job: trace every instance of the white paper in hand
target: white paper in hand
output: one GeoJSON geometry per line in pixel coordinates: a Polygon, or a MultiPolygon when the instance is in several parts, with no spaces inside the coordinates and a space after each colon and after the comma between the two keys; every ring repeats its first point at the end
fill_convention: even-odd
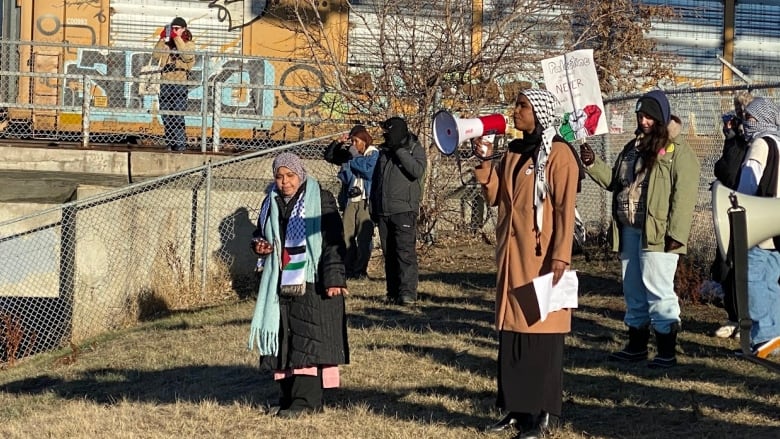
{"type": "Polygon", "coordinates": [[[539,307],[541,321],[545,320],[548,313],[567,308],[578,308],[578,279],[576,275],[576,271],[565,271],[558,283],[554,287],[552,286],[553,272],[533,279],[534,288],[539,307]]]}

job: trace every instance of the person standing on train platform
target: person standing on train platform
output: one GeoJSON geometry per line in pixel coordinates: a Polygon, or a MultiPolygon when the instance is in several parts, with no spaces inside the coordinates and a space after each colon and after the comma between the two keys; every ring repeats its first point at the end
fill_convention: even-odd
{"type": "Polygon", "coordinates": [[[164,128],[164,137],[168,150],[180,152],[187,150],[187,141],[185,127],[185,117],[180,114],[165,114],[170,111],[183,112],[187,110],[188,90],[187,85],[181,82],[188,80],[188,75],[195,63],[194,43],[186,22],[182,17],[175,17],[162,31],[154,48],[153,59],[157,61],[161,67],[161,77],[162,81],[159,94],[159,107],[162,112],[162,121],[164,128]]]}

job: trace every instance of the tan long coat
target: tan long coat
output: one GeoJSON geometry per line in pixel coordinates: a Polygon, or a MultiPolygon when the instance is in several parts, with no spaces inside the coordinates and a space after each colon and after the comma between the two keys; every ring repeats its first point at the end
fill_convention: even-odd
{"type": "Polygon", "coordinates": [[[532,282],[533,278],[550,272],[552,259],[558,259],[570,265],[575,217],[575,206],[578,178],[578,166],[571,150],[565,143],[553,142],[547,165],[547,177],[549,191],[544,203],[543,227],[540,235],[541,255],[536,255],[536,233],[534,229],[534,211],[533,204],[534,182],[533,161],[529,160],[517,174],[515,186],[511,184],[512,173],[521,155],[508,151],[497,166],[490,166],[487,162],[475,170],[476,180],[484,186],[487,203],[492,206],[498,206],[496,257],[497,263],[496,312],[496,326],[498,330],[526,333],[568,333],[571,329],[571,310],[567,309],[551,313],[541,322],[532,282]]]}

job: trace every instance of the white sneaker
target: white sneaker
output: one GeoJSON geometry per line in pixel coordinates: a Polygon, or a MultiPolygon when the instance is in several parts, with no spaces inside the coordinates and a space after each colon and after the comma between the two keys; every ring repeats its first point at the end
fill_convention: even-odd
{"type": "Polygon", "coordinates": [[[724,338],[739,337],[739,331],[738,324],[732,321],[728,321],[717,329],[714,333],[715,336],[719,338],[724,338]]]}

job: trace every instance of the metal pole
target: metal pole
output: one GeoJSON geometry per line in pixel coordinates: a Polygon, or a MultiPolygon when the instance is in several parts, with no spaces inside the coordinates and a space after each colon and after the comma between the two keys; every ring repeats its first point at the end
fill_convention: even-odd
{"type": "Polygon", "coordinates": [[[92,95],[91,92],[91,84],[92,82],[88,76],[84,74],[82,84],[83,90],[82,113],[82,147],[87,148],[89,147],[89,129],[90,121],[89,121],[92,95]]]}
{"type": "Polygon", "coordinates": [[[214,85],[213,108],[212,133],[212,147],[214,152],[219,152],[221,141],[221,133],[220,129],[221,125],[221,98],[223,83],[217,81],[214,85]]]}
{"type": "MultiPolygon", "coordinates": [[[[724,22],[723,31],[723,60],[731,64],[734,64],[734,49],[736,4],[736,0],[724,0],[724,14],[723,18],[724,22]]],[[[725,62],[722,68],[722,84],[732,84],[732,71],[728,65],[725,62]]]]}
{"type": "Polygon", "coordinates": [[[208,91],[209,78],[208,66],[209,62],[207,55],[203,55],[202,62],[202,76],[201,85],[202,89],[201,108],[201,150],[203,153],[207,152],[208,105],[208,98],[209,100],[208,91]]]}
{"type": "Polygon", "coordinates": [[[208,251],[209,229],[210,207],[210,195],[212,184],[212,163],[210,159],[206,164],[205,170],[206,176],[206,185],[204,197],[203,219],[202,238],[202,256],[201,265],[202,269],[201,276],[201,297],[204,297],[206,293],[208,270],[208,251]]]}

